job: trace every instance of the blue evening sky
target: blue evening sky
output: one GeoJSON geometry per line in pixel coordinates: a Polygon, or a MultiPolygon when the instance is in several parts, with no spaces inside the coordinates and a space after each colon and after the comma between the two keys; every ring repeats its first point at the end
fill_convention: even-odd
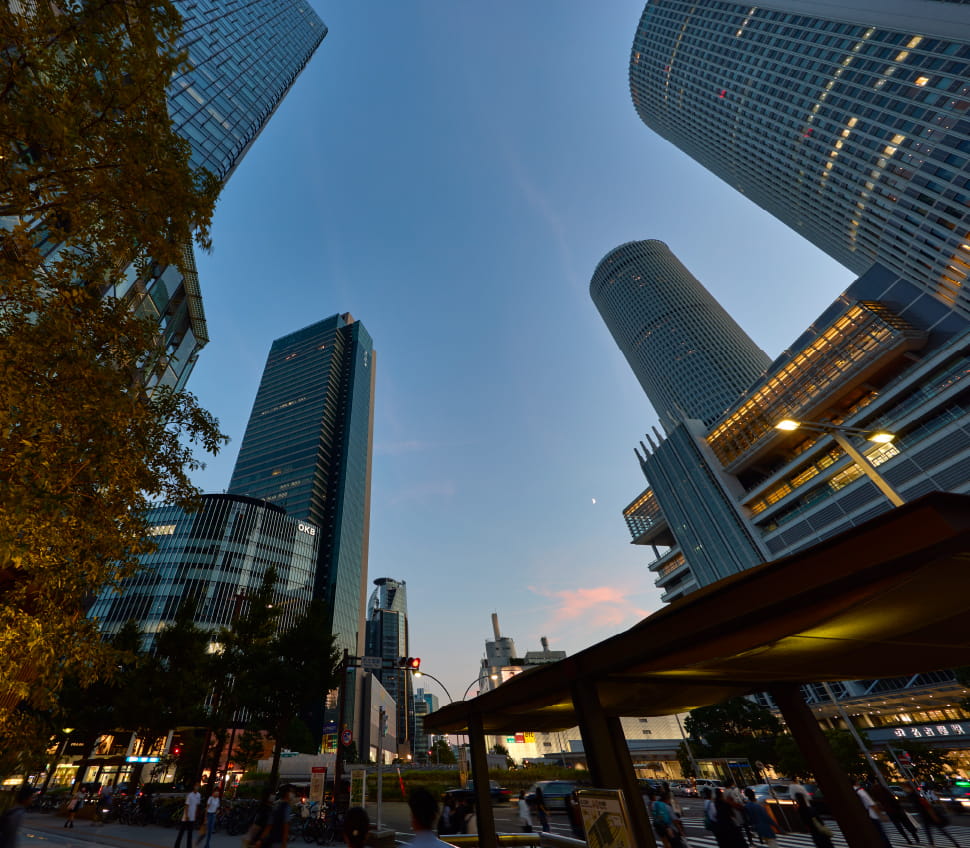
{"type": "Polygon", "coordinates": [[[476,675],[494,611],[522,654],[548,635],[552,647],[572,653],[628,627],[661,604],[647,565],[652,552],[631,545],[620,511],[646,486],[632,449],[657,418],[589,298],[589,278],[602,255],[627,240],[663,239],[771,357],[781,352],[850,281],[852,275],[648,129],[632,109],[627,63],[643,0],[527,2],[314,1],[331,32],[231,180],[216,211],[213,254],[200,257],[200,275],[211,338],[188,385],[234,440],[195,480],[207,491],[222,491],[228,481],[271,341],[336,312],[350,312],[369,329],[378,353],[369,578],[388,576],[408,582],[412,653],[459,698],[476,675]]]}

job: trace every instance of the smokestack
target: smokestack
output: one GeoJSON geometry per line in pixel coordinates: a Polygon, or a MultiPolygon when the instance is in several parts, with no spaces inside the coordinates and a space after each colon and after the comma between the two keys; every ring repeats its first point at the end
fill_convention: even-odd
{"type": "Polygon", "coordinates": [[[501,639],[497,613],[493,613],[491,614],[493,629],[496,642],[501,639]]]}
{"type": "Polygon", "coordinates": [[[540,640],[544,652],[549,652],[549,643],[547,637],[543,636],[540,640]]]}

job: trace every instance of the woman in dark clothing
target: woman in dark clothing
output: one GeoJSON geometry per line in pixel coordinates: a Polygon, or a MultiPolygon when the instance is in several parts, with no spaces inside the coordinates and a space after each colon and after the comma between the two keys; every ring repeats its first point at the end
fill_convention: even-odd
{"type": "Polygon", "coordinates": [[[795,796],[795,798],[799,814],[810,834],[816,848],[833,848],[832,831],[824,822],[815,807],[809,803],[805,795],[800,793],[795,796]]]}
{"type": "Polygon", "coordinates": [[[714,829],[714,834],[720,848],[749,848],[743,833],[742,828],[736,821],[734,816],[735,808],[725,800],[722,789],[718,788],[715,793],[714,806],[716,817],[714,829]]]}
{"type": "Polygon", "coordinates": [[[535,793],[535,812],[539,820],[541,832],[549,832],[548,810],[544,802],[542,788],[537,786],[535,793]]]}

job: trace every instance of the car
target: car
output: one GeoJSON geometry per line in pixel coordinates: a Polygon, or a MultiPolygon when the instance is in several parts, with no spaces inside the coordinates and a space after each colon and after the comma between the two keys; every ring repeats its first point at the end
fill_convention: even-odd
{"type": "MultiPolygon", "coordinates": [[[[770,802],[785,805],[792,805],[796,803],[790,784],[771,783],[773,784],[759,784],[749,787],[754,792],[756,803],[762,803],[770,802]]],[[[818,786],[812,782],[802,784],[813,805],[820,809],[824,809],[824,798],[818,786]]]]}
{"type": "MultiPolygon", "coordinates": [[[[502,786],[496,781],[490,779],[489,786],[492,803],[509,803],[511,796],[510,790],[502,786]]],[[[473,800],[475,796],[474,780],[468,780],[465,788],[456,788],[447,790],[446,795],[449,795],[456,799],[469,800],[473,800]]]]}
{"type": "Polygon", "coordinates": [[[534,803],[537,789],[541,788],[545,806],[549,810],[568,810],[569,797],[578,787],[577,782],[562,780],[551,780],[547,781],[539,781],[531,786],[527,791],[526,800],[530,805],[534,803]]]}
{"type": "Polygon", "coordinates": [[[941,803],[950,804],[954,813],[964,813],[970,806],[970,781],[958,780],[938,792],[938,795],[941,803]]]}

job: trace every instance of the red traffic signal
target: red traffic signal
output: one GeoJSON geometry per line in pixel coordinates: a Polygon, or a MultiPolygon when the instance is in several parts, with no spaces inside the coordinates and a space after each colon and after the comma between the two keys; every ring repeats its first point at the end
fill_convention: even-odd
{"type": "Polygon", "coordinates": [[[416,671],[420,669],[421,662],[420,658],[408,658],[407,665],[411,670],[416,671]]]}

